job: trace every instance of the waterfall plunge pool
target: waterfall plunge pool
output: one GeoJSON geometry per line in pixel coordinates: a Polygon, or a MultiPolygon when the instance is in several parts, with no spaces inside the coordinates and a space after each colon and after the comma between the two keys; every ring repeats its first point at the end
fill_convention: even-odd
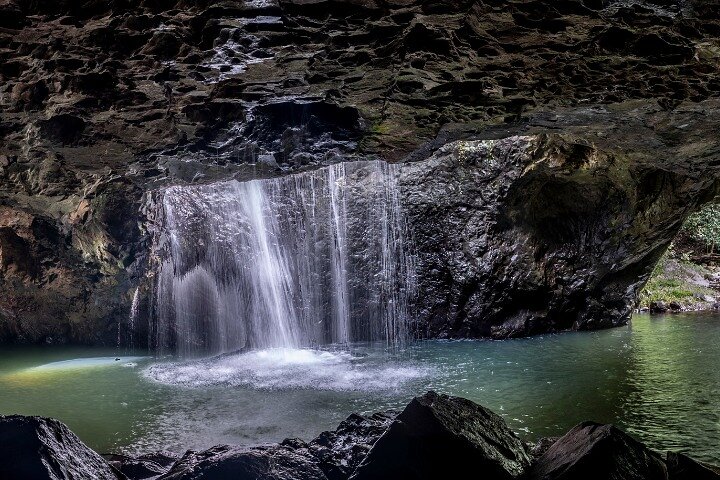
{"type": "Polygon", "coordinates": [[[426,341],[413,344],[400,352],[390,353],[379,347],[356,345],[350,350],[263,350],[191,362],[158,361],[150,357],[117,355],[115,350],[64,347],[4,348],[0,354],[0,413],[52,416],[64,421],[90,446],[102,452],[143,452],[160,449],[204,448],[218,443],[255,444],[279,441],[286,437],[313,438],[322,430],[331,429],[352,412],[368,413],[401,406],[428,389],[469,398],[500,413],[514,430],[527,439],[560,434],[584,419],[615,423],[654,448],[685,451],[702,460],[720,463],[720,316],[711,314],[685,314],[670,316],[636,316],[630,326],[595,332],[571,333],[505,341],[426,341]]]}

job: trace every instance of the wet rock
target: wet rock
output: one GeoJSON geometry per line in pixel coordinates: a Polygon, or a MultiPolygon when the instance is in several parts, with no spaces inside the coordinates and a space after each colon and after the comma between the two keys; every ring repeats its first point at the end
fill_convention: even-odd
{"type": "Polygon", "coordinates": [[[259,447],[250,449],[230,446],[217,446],[202,452],[189,452],[178,461],[167,474],[159,478],[163,480],[190,480],[194,479],[211,480],[223,480],[232,478],[238,480],[327,480],[321,469],[316,465],[313,457],[297,453],[297,449],[284,446],[259,447]]]}
{"type": "MultiPolygon", "coordinates": [[[[629,320],[638,294],[656,263],[677,232],[673,216],[679,214],[677,204],[691,204],[698,188],[717,189],[716,179],[703,180],[692,175],[657,171],[653,165],[603,151],[579,137],[541,134],[447,143],[439,148],[427,159],[401,165],[398,178],[403,206],[417,256],[418,297],[416,301],[419,337],[479,337],[509,338],[563,330],[587,330],[622,325],[629,320]],[[626,182],[626,178],[644,178],[651,187],[640,189],[626,182]],[[660,218],[650,213],[664,211],[660,218]]],[[[654,311],[668,308],[658,302],[654,311]]]]}
{"type": "Polygon", "coordinates": [[[676,301],[671,301],[668,305],[669,310],[673,312],[679,312],[683,310],[683,306],[679,303],[676,301]]]}
{"type": "Polygon", "coordinates": [[[110,464],[123,474],[130,480],[140,480],[153,479],[169,471],[173,464],[179,460],[181,456],[172,452],[162,451],[145,454],[135,457],[117,454],[108,454],[103,456],[110,464]]]}
{"type": "Polygon", "coordinates": [[[683,454],[678,453],[668,452],[666,462],[669,476],[669,480],[716,480],[720,479],[720,467],[710,466],[702,464],[683,454]]]}
{"type": "Polygon", "coordinates": [[[531,446],[530,453],[533,458],[538,458],[542,456],[560,437],[541,437],[537,442],[531,446]]]}
{"type": "Polygon", "coordinates": [[[650,305],[649,310],[650,308],[650,313],[664,313],[668,311],[669,309],[668,305],[663,301],[658,301],[656,302],[651,302],[650,305]]]}
{"type": "Polygon", "coordinates": [[[138,459],[128,459],[117,464],[117,469],[129,479],[132,480],[144,480],[157,477],[167,472],[169,468],[163,468],[162,466],[151,461],[138,459]]]}
{"type": "Polygon", "coordinates": [[[352,480],[377,479],[396,479],[475,478],[511,479],[519,477],[530,464],[530,458],[525,446],[506,425],[502,418],[477,404],[465,399],[429,392],[425,395],[414,398],[378,440],[352,476],[352,480]]]}
{"type": "Polygon", "coordinates": [[[126,477],[107,464],[102,457],[88,448],[62,423],[53,419],[13,415],[0,417],[0,478],[15,479],[23,479],[74,480],[79,479],[124,480],[126,477]]]}
{"type": "Polygon", "coordinates": [[[660,457],[632,438],[612,425],[603,425],[592,422],[584,422],[575,427],[553,444],[533,465],[528,477],[532,480],[664,480],[669,477],[664,463],[660,457]]]}
{"type": "Polygon", "coordinates": [[[347,479],[365,457],[378,438],[384,433],[395,418],[398,412],[390,411],[366,416],[352,414],[338,426],[336,430],[322,433],[307,445],[308,451],[317,459],[319,468],[324,472],[328,480],[340,480],[347,479]]]}

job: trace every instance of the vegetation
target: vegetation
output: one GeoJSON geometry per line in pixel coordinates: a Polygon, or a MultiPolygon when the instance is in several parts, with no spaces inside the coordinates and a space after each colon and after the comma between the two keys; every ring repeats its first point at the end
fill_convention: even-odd
{"type": "Polygon", "coordinates": [[[689,217],[683,227],[683,232],[699,243],[704,244],[707,250],[706,253],[714,253],[720,249],[720,203],[713,203],[707,205],[697,212],[689,217]]]}
{"type": "Polygon", "coordinates": [[[678,303],[685,309],[707,308],[707,303],[718,296],[718,292],[710,287],[718,281],[717,265],[713,264],[713,254],[720,253],[720,203],[713,203],[704,207],[687,220],[674,244],[669,248],[658,263],[650,279],[640,295],[640,308],[648,308],[652,302],[678,303]],[[706,263],[702,266],[699,261],[706,263]]]}
{"type": "Polygon", "coordinates": [[[653,302],[677,302],[685,308],[693,308],[706,301],[706,298],[713,298],[717,297],[717,292],[710,288],[708,278],[713,274],[709,269],[686,260],[670,257],[676,253],[671,248],[659,263],[640,295],[640,307],[648,307],[653,302]]]}

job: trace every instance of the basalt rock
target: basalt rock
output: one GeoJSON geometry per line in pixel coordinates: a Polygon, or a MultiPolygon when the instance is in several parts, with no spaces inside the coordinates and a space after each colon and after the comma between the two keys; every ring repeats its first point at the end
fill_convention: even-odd
{"type": "Polygon", "coordinates": [[[334,431],[324,432],[308,443],[298,439],[287,439],[278,444],[255,447],[220,445],[201,452],[189,451],[181,456],[166,452],[151,453],[135,457],[120,455],[98,455],[89,449],[61,423],[51,419],[17,416],[0,417],[0,478],[144,480],[150,478],[169,480],[251,479],[256,480],[310,480],[458,478],[545,480],[654,480],[717,479],[720,471],[718,467],[702,464],[682,454],[668,453],[667,460],[613,426],[584,422],[560,438],[541,441],[531,450],[511,432],[501,417],[468,400],[429,392],[416,398],[397,416],[392,412],[378,413],[367,417],[352,415],[334,431]]]}
{"type": "Polygon", "coordinates": [[[398,416],[383,435],[377,440],[368,454],[352,476],[352,480],[387,479],[481,478],[502,480],[517,478],[522,475],[531,462],[525,446],[512,432],[498,415],[468,400],[429,392],[423,396],[415,398],[398,416]]]}
{"type": "Polygon", "coordinates": [[[701,480],[716,480],[720,479],[720,468],[702,464],[683,454],[678,453],[668,452],[666,462],[668,470],[668,476],[669,480],[688,480],[692,479],[701,480]]]}
{"type": "Polygon", "coordinates": [[[170,452],[161,451],[142,455],[134,457],[116,454],[108,454],[103,456],[108,462],[130,480],[142,480],[153,479],[165,473],[180,459],[180,455],[170,452]]]}
{"type": "Polygon", "coordinates": [[[664,461],[656,454],[612,425],[602,425],[591,422],[584,422],[574,428],[557,441],[535,462],[529,475],[531,480],[573,480],[577,479],[598,480],[667,480],[668,474],[664,461]]]}
{"type": "Polygon", "coordinates": [[[416,301],[419,337],[489,336],[503,338],[572,329],[583,330],[621,325],[628,321],[640,289],[686,217],[704,196],[713,196],[718,188],[717,172],[709,168],[703,176],[679,169],[658,169],[661,156],[650,162],[617,149],[602,150],[598,143],[588,143],[585,137],[546,134],[480,141],[459,141],[442,146],[428,159],[402,165],[399,176],[401,196],[417,257],[418,297],[416,301]]]}
{"type": "Polygon", "coordinates": [[[287,479],[347,480],[367,454],[374,443],[384,432],[396,416],[396,412],[389,411],[366,416],[352,414],[334,430],[324,432],[308,443],[298,439],[287,439],[277,445],[253,448],[229,446],[217,446],[202,452],[187,452],[183,457],[178,459],[163,453],[144,455],[139,457],[109,456],[109,460],[131,480],[143,480],[153,474],[164,479],[210,479],[214,478],[287,479]]]}
{"type": "MultiPolygon", "coordinates": [[[[424,160],[451,141],[493,139],[522,135],[570,133],[578,162],[592,162],[582,150],[645,159],[644,169],[628,167],[618,203],[611,197],[602,219],[589,215],[598,229],[579,220],[605,191],[602,172],[592,178],[528,172],[507,196],[488,248],[503,244],[514,233],[517,258],[505,247],[492,259],[477,251],[480,233],[465,241],[460,231],[433,245],[421,239],[432,285],[419,329],[429,335],[517,335],[567,328],[594,328],[621,324],[653,258],[657,258],[689,210],[713,197],[707,182],[717,164],[720,8],[717,1],[577,0],[470,1],[368,0],[171,1],[55,1],[0,0],[0,290],[0,341],[116,343],[119,323],[122,342],[146,337],[146,325],[127,325],[131,297],[139,285],[144,318],[149,318],[149,286],[143,283],[148,262],[141,206],[148,191],[173,184],[275,176],[351,159],[424,160]],[[608,228],[624,238],[630,212],[659,218],[660,230],[634,246],[622,239],[602,270],[592,266],[607,250],[608,228]],[[513,285],[502,299],[489,298],[477,284],[492,272],[477,273],[485,260],[500,271],[495,284],[513,285]],[[656,193],[669,201],[662,218],[626,194],[636,188],[638,201],[652,204],[656,193]],[[589,247],[592,260],[578,261],[579,249],[589,247]],[[694,191],[682,178],[702,178],[694,191]],[[452,262],[432,270],[439,259],[452,262]],[[679,181],[679,196],[669,195],[679,181]],[[478,321],[488,311],[491,319],[478,321]]],[[[462,222],[462,211],[450,215],[462,222]]]]}
{"type": "Polygon", "coordinates": [[[0,417],[0,478],[15,479],[62,480],[90,479],[107,480],[126,480],[125,476],[106,463],[102,457],[88,448],[62,423],[53,419],[13,415],[0,417]]]}
{"type": "Polygon", "coordinates": [[[308,450],[317,460],[318,465],[325,474],[328,480],[345,480],[351,475],[370,450],[377,440],[387,429],[397,415],[397,412],[388,411],[366,416],[353,414],[340,424],[336,430],[322,433],[307,445],[308,450]]]}
{"type": "Polygon", "coordinates": [[[280,446],[260,447],[250,449],[238,447],[224,446],[217,446],[201,453],[189,452],[180,460],[176,463],[168,473],[159,478],[163,480],[191,480],[195,479],[214,480],[236,479],[241,480],[326,480],[325,476],[315,463],[313,458],[296,452],[295,449],[280,446]]]}

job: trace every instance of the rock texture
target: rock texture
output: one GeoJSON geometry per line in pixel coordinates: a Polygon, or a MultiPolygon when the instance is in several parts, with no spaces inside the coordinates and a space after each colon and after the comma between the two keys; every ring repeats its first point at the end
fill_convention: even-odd
{"type": "Polygon", "coordinates": [[[374,414],[367,417],[355,414],[350,416],[338,426],[337,430],[324,432],[308,444],[308,450],[317,459],[318,465],[329,480],[340,480],[347,479],[355,470],[377,440],[387,429],[397,415],[397,412],[388,411],[374,414]]]}
{"type": "Polygon", "coordinates": [[[102,480],[126,480],[125,476],[106,463],[102,457],[88,448],[62,423],[53,419],[14,415],[0,417],[0,479],[73,480],[95,479],[102,480]]]}
{"type": "Polygon", "coordinates": [[[413,399],[377,441],[350,479],[355,480],[463,478],[482,478],[504,480],[520,477],[530,465],[530,458],[526,447],[512,432],[498,415],[468,400],[429,392],[413,399]]]}
{"type": "Polygon", "coordinates": [[[326,480],[324,474],[312,460],[306,456],[298,453],[294,449],[281,446],[261,447],[250,449],[227,446],[218,446],[200,453],[190,452],[174,465],[168,473],[159,478],[163,480],[222,480],[226,479],[249,480],[293,480],[297,479],[316,480],[326,480]]]}
{"type": "Polygon", "coordinates": [[[416,398],[397,416],[392,411],[368,416],[352,415],[334,431],[324,432],[308,444],[298,439],[286,439],[282,443],[251,448],[220,445],[201,452],[189,451],[179,458],[166,452],[148,454],[135,458],[118,455],[105,455],[109,463],[86,447],[61,423],[55,420],[20,416],[0,417],[0,437],[3,447],[0,452],[0,478],[14,478],[85,480],[95,479],[142,480],[157,478],[164,480],[331,480],[455,478],[546,480],[682,480],[687,479],[708,480],[720,478],[717,467],[703,465],[682,454],[669,452],[665,462],[661,457],[613,426],[584,422],[559,439],[544,439],[532,450],[515,436],[500,417],[470,400],[430,392],[416,398]]]}
{"type": "Polygon", "coordinates": [[[246,448],[227,446],[218,446],[203,452],[187,452],[161,479],[166,480],[211,479],[232,478],[254,480],[294,480],[298,479],[319,480],[347,480],[367,454],[373,444],[383,434],[395,417],[394,412],[385,412],[366,417],[354,414],[340,424],[336,430],[322,433],[309,443],[296,439],[287,439],[280,444],[268,447],[246,448]]]}
{"type": "Polygon", "coordinates": [[[535,480],[565,480],[576,479],[599,480],[666,480],[668,476],[666,465],[659,456],[612,425],[602,425],[591,422],[584,422],[574,428],[557,441],[537,460],[529,474],[529,478],[535,480]]]}
{"type": "Polygon", "coordinates": [[[669,475],[669,480],[688,480],[692,479],[703,480],[720,480],[720,468],[714,466],[710,466],[702,464],[685,455],[678,453],[668,452],[666,461],[669,475]]]}
{"type": "Polygon", "coordinates": [[[588,142],[588,134],[575,138],[567,126],[565,135],[545,134],[480,141],[460,141],[443,146],[428,160],[409,163],[402,166],[399,182],[418,261],[418,329],[421,337],[491,336],[501,338],[572,329],[592,329],[619,325],[628,321],[639,292],[685,218],[698,203],[718,192],[718,172],[714,166],[716,152],[710,151],[673,168],[673,147],[663,143],[664,152],[644,150],[641,155],[623,149],[621,134],[612,138],[618,145],[605,151],[599,142],[588,142]]]}
{"type": "MultiPolygon", "coordinates": [[[[720,90],[720,10],[717,0],[446,0],[279,0],[48,1],[4,0],[0,2],[0,284],[0,341],[116,343],[119,323],[126,321],[132,296],[147,265],[142,208],[146,191],[171,184],[276,175],[352,158],[424,159],[447,141],[566,131],[603,151],[653,159],[659,152],[670,151],[636,183],[629,179],[624,189],[665,192],[682,175],[708,175],[706,167],[717,164],[717,97],[720,90]]],[[[637,267],[630,258],[603,283],[586,277],[587,287],[550,280],[510,312],[503,302],[482,311],[494,311],[492,322],[471,323],[485,297],[469,288],[483,276],[470,271],[466,280],[448,279],[449,298],[438,300],[439,288],[432,291],[425,329],[428,333],[513,335],[546,328],[590,328],[619,323],[629,294],[617,292],[644,279],[645,260],[659,252],[685,213],[710,195],[705,181],[693,194],[685,186],[659,238],[646,241],[637,267]],[[610,319],[600,321],[594,312],[610,307],[610,319]],[[588,288],[593,289],[588,305],[577,307],[588,288]]],[[[535,213],[553,198],[552,187],[564,195],[577,178],[543,187],[539,178],[513,194],[515,222],[553,223],[548,214],[519,220],[522,201],[535,213]]],[[[580,224],[551,227],[551,236],[528,234],[525,240],[554,244],[572,236],[567,249],[588,247],[580,224]]],[[[587,200],[579,188],[547,212],[578,214],[575,203],[597,203],[598,188],[587,200]]],[[[604,225],[615,228],[644,205],[629,205],[604,225]]],[[[137,330],[120,329],[121,342],[146,336],[141,325],[137,330]]],[[[565,252],[540,261],[564,261],[565,252]]],[[[147,287],[142,287],[142,306],[147,307],[147,287]]],[[[456,252],[458,235],[448,247],[456,252]]]]}
{"type": "Polygon", "coordinates": [[[165,452],[151,453],[135,458],[118,455],[106,455],[108,462],[87,448],[62,424],[54,420],[23,416],[0,417],[0,478],[88,480],[92,479],[139,480],[158,478],[165,480],[345,480],[380,479],[385,478],[414,480],[439,478],[500,480],[516,478],[524,480],[656,480],[708,480],[720,478],[719,468],[698,463],[685,455],[669,452],[666,460],[613,426],[584,422],[559,439],[543,439],[532,450],[515,436],[500,417],[479,405],[465,399],[430,392],[416,398],[397,416],[393,411],[366,416],[352,415],[334,431],[324,432],[308,444],[298,439],[287,439],[279,444],[251,447],[220,445],[201,452],[189,451],[181,457],[165,452]]]}

